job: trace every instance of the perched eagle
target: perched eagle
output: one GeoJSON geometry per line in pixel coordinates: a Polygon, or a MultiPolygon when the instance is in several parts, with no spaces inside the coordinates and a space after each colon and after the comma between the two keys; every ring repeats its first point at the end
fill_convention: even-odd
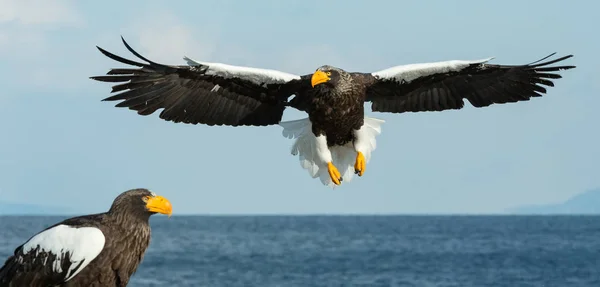
{"type": "Polygon", "coordinates": [[[32,237],[14,251],[14,255],[8,258],[0,271],[0,287],[44,286],[126,286],[140,263],[149,244],[151,233],[148,217],[156,213],[171,215],[172,207],[168,200],[145,189],[132,189],[121,194],[116,198],[108,212],[71,218],[51,226],[32,237]]]}
{"type": "Polygon", "coordinates": [[[349,72],[327,65],[319,67],[315,72],[300,76],[279,71],[197,61],[184,57],[188,65],[163,65],[146,59],[131,48],[122,38],[127,49],[146,63],[129,60],[97,47],[107,57],[122,63],[138,67],[111,69],[106,76],[90,77],[97,81],[119,83],[112,87],[112,92],[122,92],[103,100],[107,101],[121,101],[116,106],[135,110],[141,115],[149,115],[161,108],[160,118],[178,123],[237,126],[265,126],[278,124],[283,127],[283,135],[295,139],[292,149],[292,155],[298,155],[302,166],[314,178],[319,177],[324,185],[334,186],[351,179],[354,173],[362,176],[376,144],[376,136],[380,134],[383,120],[364,116],[364,102],[372,102],[372,111],[395,113],[454,110],[463,108],[465,98],[475,107],[530,100],[547,92],[543,86],[553,86],[552,79],[562,78],[557,71],[574,68],[576,66],[549,66],[571,57],[571,55],[540,63],[554,54],[527,65],[505,65],[487,64],[492,58],[466,61],[458,60],[397,66],[371,73],[349,72]],[[286,106],[308,113],[308,118],[292,121],[280,122],[286,106]]]}

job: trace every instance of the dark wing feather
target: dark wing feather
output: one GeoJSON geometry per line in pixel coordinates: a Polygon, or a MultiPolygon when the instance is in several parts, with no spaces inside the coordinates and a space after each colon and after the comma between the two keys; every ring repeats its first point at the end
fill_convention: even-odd
{"type": "MultiPolygon", "coordinates": [[[[5,261],[4,265],[0,270],[0,287],[17,286],[55,286],[64,282],[64,279],[71,275],[66,273],[72,264],[68,253],[64,256],[60,262],[62,272],[55,272],[51,263],[57,259],[57,255],[49,252],[42,252],[39,250],[32,251],[27,254],[23,254],[22,245],[15,250],[15,255],[11,256],[5,261]]],[[[76,267],[73,271],[74,272],[80,268],[76,267]]],[[[84,264],[79,262],[78,265],[84,264]]]]}
{"type": "Polygon", "coordinates": [[[372,111],[397,113],[410,112],[437,111],[463,108],[465,98],[475,107],[479,108],[495,104],[500,104],[523,101],[527,101],[533,97],[539,97],[546,93],[545,86],[554,87],[552,80],[561,78],[557,71],[575,68],[575,66],[548,66],[572,57],[572,55],[541,63],[537,63],[553,55],[551,55],[535,62],[525,65],[497,65],[474,62],[460,70],[441,73],[431,73],[406,82],[397,79],[402,77],[380,77],[374,76],[371,84],[367,90],[366,101],[372,102],[372,111]]]}
{"type": "Polygon", "coordinates": [[[283,81],[278,81],[266,79],[262,82],[253,81],[258,74],[250,74],[245,79],[243,76],[227,77],[214,73],[209,66],[201,64],[194,66],[172,66],[155,63],[145,58],[132,49],[123,39],[126,48],[136,56],[149,63],[141,63],[129,60],[113,54],[101,48],[97,47],[105,56],[122,63],[139,67],[111,69],[106,76],[91,77],[91,79],[105,82],[118,83],[112,87],[112,93],[121,92],[103,100],[106,101],[120,101],[115,107],[126,107],[136,111],[141,115],[149,115],[162,108],[160,118],[168,121],[195,124],[240,126],[244,125],[261,126],[276,124],[280,122],[285,106],[296,106],[287,102],[287,98],[294,94],[298,94],[310,87],[310,79],[305,76],[283,81]]]}
{"type": "MultiPolygon", "coordinates": [[[[0,269],[0,287],[19,286],[55,286],[64,283],[66,278],[79,270],[84,263],[83,261],[73,263],[71,260],[71,255],[68,251],[63,254],[54,254],[50,252],[42,251],[39,246],[34,250],[25,253],[23,249],[24,243],[14,250],[14,254],[8,258],[0,269]],[[61,272],[56,272],[53,267],[53,262],[60,257],[60,266],[61,272]],[[72,264],[76,265],[68,274],[68,271],[72,264]]],[[[43,232],[60,225],[78,226],[82,227],[87,226],[97,226],[97,222],[104,215],[100,214],[89,215],[70,218],[50,226],[39,232],[27,240],[28,241],[43,232]]]]}

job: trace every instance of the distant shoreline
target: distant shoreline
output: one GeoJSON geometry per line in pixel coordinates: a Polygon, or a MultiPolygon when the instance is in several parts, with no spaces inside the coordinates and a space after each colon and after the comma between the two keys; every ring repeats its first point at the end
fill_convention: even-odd
{"type": "MultiPolygon", "coordinates": [[[[451,213],[445,214],[405,214],[400,213],[396,214],[184,214],[174,215],[171,217],[227,217],[231,218],[238,217],[546,217],[579,217],[583,216],[588,217],[600,216],[600,213],[571,213],[567,214],[563,213],[553,213],[543,214],[535,213],[527,214],[523,213],[515,214],[484,213],[480,214],[455,214],[451,213]]],[[[70,217],[82,215],[83,214],[65,214],[61,215],[55,214],[0,214],[0,218],[5,217],[70,217]]]]}
{"type": "MultiPolygon", "coordinates": [[[[561,203],[533,205],[524,205],[506,209],[500,212],[478,213],[456,213],[442,212],[420,213],[402,213],[404,212],[390,213],[383,212],[365,213],[360,212],[352,213],[347,212],[341,213],[287,213],[283,212],[279,213],[275,212],[258,213],[184,213],[174,214],[175,217],[490,217],[494,216],[498,217],[531,216],[593,216],[600,215],[600,188],[586,191],[575,195],[561,203]]],[[[0,202],[0,217],[10,216],[15,217],[31,216],[36,217],[70,217],[92,213],[88,211],[75,211],[69,208],[54,206],[41,206],[29,204],[0,202]]]]}

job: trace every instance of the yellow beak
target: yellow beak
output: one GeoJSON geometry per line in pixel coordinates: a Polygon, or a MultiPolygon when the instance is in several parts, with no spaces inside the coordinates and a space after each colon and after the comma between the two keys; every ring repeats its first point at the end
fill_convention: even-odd
{"type": "Polygon", "coordinates": [[[325,72],[319,71],[317,71],[312,75],[311,82],[312,87],[316,86],[316,85],[329,81],[330,79],[325,72]]]}
{"type": "Polygon", "coordinates": [[[170,202],[165,198],[161,196],[156,196],[152,197],[149,197],[146,203],[146,206],[149,211],[167,215],[170,217],[172,213],[172,206],[170,202]]]}

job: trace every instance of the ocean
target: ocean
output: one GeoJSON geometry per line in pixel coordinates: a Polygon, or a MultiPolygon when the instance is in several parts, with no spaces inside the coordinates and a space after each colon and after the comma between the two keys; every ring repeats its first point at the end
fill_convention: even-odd
{"type": "MultiPolygon", "coordinates": [[[[538,286],[576,287],[600,286],[600,216],[174,216],[170,218],[154,215],[151,219],[152,241],[143,261],[128,286],[261,286],[409,286],[470,287],[501,286],[505,287],[538,286]]],[[[65,217],[0,217],[0,257],[2,262],[18,245],[43,228],[65,217]]]]}

